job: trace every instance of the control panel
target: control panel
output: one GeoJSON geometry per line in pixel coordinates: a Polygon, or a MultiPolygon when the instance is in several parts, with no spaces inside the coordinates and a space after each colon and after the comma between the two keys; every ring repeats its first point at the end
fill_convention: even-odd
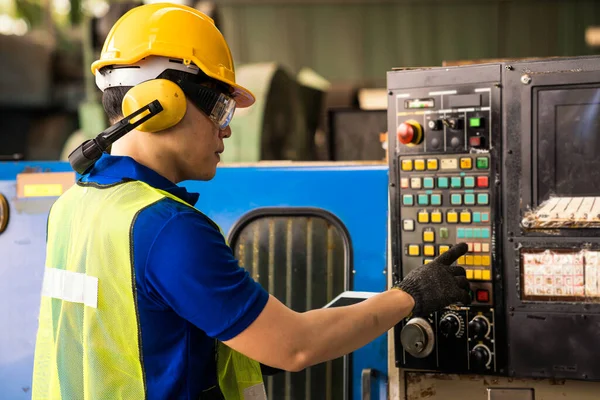
{"type": "Polygon", "coordinates": [[[389,104],[388,117],[392,236],[392,255],[395,279],[400,280],[412,270],[430,262],[456,244],[463,242],[468,244],[468,253],[455,262],[464,268],[471,287],[472,304],[451,306],[441,312],[419,318],[409,318],[396,327],[396,359],[398,367],[459,372],[496,373],[499,369],[498,354],[498,313],[502,297],[497,265],[498,197],[495,189],[499,165],[498,160],[501,138],[499,115],[500,94],[497,85],[501,69],[496,66],[488,66],[489,81],[477,81],[478,73],[470,74],[470,68],[461,68],[397,71],[388,74],[389,104]],[[437,75],[439,85],[429,87],[428,73],[437,75]],[[421,80],[423,85],[415,88],[415,83],[421,80]],[[447,75],[448,85],[442,85],[447,75]]]}

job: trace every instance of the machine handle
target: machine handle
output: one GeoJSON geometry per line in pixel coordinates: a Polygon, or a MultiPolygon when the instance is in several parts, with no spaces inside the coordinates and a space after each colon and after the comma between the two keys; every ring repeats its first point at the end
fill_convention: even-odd
{"type": "MultiPolygon", "coordinates": [[[[362,388],[362,395],[361,400],[375,400],[372,395],[373,395],[373,382],[378,381],[382,378],[384,378],[378,370],[370,368],[366,368],[362,370],[361,378],[362,388]]],[[[379,398],[386,398],[385,394],[379,391],[379,398]]]]}

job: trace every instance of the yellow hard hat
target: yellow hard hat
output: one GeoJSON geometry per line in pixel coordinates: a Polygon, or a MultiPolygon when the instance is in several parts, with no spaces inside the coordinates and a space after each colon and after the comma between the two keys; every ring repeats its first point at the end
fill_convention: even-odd
{"type": "Polygon", "coordinates": [[[113,66],[137,65],[146,58],[161,57],[179,60],[186,66],[193,64],[210,77],[232,87],[232,94],[238,108],[248,107],[254,103],[255,97],[248,89],[236,84],[233,59],[228,44],[210,17],[190,7],[168,3],[155,3],[139,6],[126,13],[117,21],[108,34],[101,52],[100,59],[94,62],[91,67],[92,72],[96,77],[97,83],[99,76],[98,72],[102,67],[113,66]]]}

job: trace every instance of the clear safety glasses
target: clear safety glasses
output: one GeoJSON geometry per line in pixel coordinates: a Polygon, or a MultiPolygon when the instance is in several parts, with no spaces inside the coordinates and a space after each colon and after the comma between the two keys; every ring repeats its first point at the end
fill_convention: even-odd
{"type": "Polygon", "coordinates": [[[234,114],[236,107],[236,103],[234,99],[218,90],[207,87],[200,84],[194,83],[187,81],[178,81],[177,83],[189,99],[201,110],[222,130],[226,129],[230,122],[234,114]]]}

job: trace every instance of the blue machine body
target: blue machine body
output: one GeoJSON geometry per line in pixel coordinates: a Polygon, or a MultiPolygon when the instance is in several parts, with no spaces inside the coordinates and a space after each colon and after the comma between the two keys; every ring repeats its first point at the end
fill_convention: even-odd
{"type": "MultiPolygon", "coordinates": [[[[387,281],[386,266],[388,202],[387,197],[388,170],[386,165],[332,165],[294,166],[221,167],[213,180],[206,182],[191,181],[182,183],[189,190],[199,192],[201,197],[195,206],[214,219],[226,233],[247,213],[262,207],[317,207],[332,213],[342,221],[350,235],[353,253],[353,273],[351,290],[377,292],[385,290],[387,281]]],[[[31,380],[39,301],[45,257],[46,224],[49,207],[55,199],[18,199],[16,195],[16,175],[25,171],[36,172],[62,172],[71,171],[69,164],[60,162],[43,162],[37,163],[11,162],[0,164],[0,192],[9,200],[10,218],[7,229],[0,237],[0,397],[4,399],[25,399],[31,397],[31,380]]],[[[351,374],[353,399],[361,399],[361,374],[364,369],[373,369],[387,376],[387,336],[383,336],[353,353],[351,374]]],[[[384,398],[382,391],[371,398],[384,398]]]]}

